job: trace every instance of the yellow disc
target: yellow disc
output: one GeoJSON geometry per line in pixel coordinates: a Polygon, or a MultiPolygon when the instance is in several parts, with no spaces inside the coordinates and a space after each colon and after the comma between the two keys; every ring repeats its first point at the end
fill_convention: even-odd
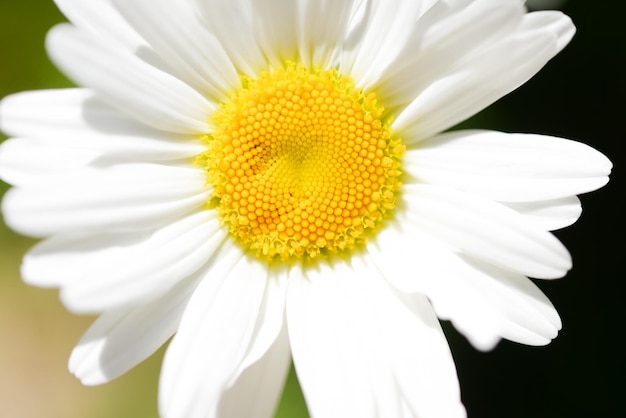
{"type": "Polygon", "coordinates": [[[308,69],[295,63],[289,63],[285,67],[262,73],[256,80],[244,79],[242,84],[211,118],[215,131],[206,137],[207,151],[200,155],[198,162],[206,168],[208,180],[214,187],[212,203],[238,243],[264,258],[285,260],[341,253],[361,243],[380,226],[381,222],[394,207],[400,185],[400,164],[404,148],[399,139],[394,138],[374,93],[365,94],[354,85],[352,78],[339,74],[337,70],[308,69]]]}

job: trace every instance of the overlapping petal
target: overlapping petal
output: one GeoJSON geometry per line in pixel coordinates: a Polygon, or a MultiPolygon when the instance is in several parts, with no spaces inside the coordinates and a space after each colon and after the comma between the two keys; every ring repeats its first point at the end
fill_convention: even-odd
{"type": "Polygon", "coordinates": [[[542,17],[552,23],[548,25],[537,26],[536,20],[525,15],[517,28],[508,35],[492,42],[459,61],[458,65],[453,66],[430,80],[411,103],[401,110],[393,124],[393,128],[410,144],[430,137],[449,128],[473,115],[520,86],[537,73],[573,37],[574,27],[569,17],[559,12],[541,12],[548,13],[542,17]]]}
{"type": "Polygon", "coordinates": [[[513,209],[526,217],[534,223],[545,230],[552,231],[566,227],[576,222],[582,212],[582,207],[580,201],[575,195],[571,197],[544,201],[527,202],[503,203],[508,207],[513,209]]]}
{"type": "Polygon", "coordinates": [[[574,223],[581,211],[577,196],[606,184],[612,163],[588,146],[553,137],[476,131],[439,134],[523,84],[569,42],[575,29],[569,18],[558,12],[525,13],[523,0],[253,0],[93,0],[55,0],[73,24],[54,27],[48,38],[48,51],[60,67],[84,88],[19,94],[0,102],[0,128],[13,137],[0,147],[0,177],[17,186],[8,192],[2,204],[7,224],[23,233],[47,238],[25,257],[22,272],[27,283],[61,288],[61,299],[71,311],[103,313],[81,339],[70,360],[70,369],[86,384],[100,384],[121,374],[148,356],[176,332],[164,360],[159,397],[160,414],[168,418],[272,416],[292,355],[311,414],[316,417],[464,417],[454,365],[437,318],[448,319],[479,349],[490,349],[502,338],[530,345],[547,344],[562,326],[554,307],[528,277],[549,279],[563,276],[572,265],[568,252],[549,231],[574,223]],[[199,138],[211,136],[211,114],[248,79],[292,61],[309,67],[334,68],[354,78],[358,88],[376,92],[395,133],[409,146],[402,167],[406,177],[394,215],[368,244],[345,258],[280,264],[258,259],[230,239],[218,213],[207,208],[212,193],[204,171],[193,166],[193,158],[206,150],[199,138]]]}
{"type": "Polygon", "coordinates": [[[264,0],[250,3],[246,1],[232,1],[227,5],[222,2],[209,0],[210,1],[194,1],[198,12],[203,16],[207,28],[219,39],[233,63],[240,72],[250,76],[255,76],[268,67],[281,66],[285,60],[300,61],[309,67],[318,66],[328,68],[336,65],[339,53],[337,46],[347,33],[355,2],[351,0],[341,1],[286,1],[264,0]]]}
{"type": "Polygon", "coordinates": [[[214,212],[202,211],[180,219],[157,230],[132,233],[111,233],[68,235],[56,235],[40,243],[25,257],[21,273],[27,282],[46,287],[61,287],[61,298],[69,309],[81,312],[100,312],[133,303],[138,303],[158,297],[172,288],[176,283],[200,269],[223,242],[225,235],[214,212]]]}
{"type": "Polygon", "coordinates": [[[93,385],[105,383],[121,375],[151,355],[175,333],[187,303],[199,281],[206,272],[202,270],[177,285],[161,297],[150,302],[140,303],[127,307],[109,310],[103,313],[84,334],[72,352],[69,362],[69,369],[86,385],[93,385]]]}
{"type": "Polygon", "coordinates": [[[458,384],[454,367],[444,336],[426,298],[422,296],[407,297],[393,291],[378,274],[374,265],[363,255],[329,264],[321,263],[314,267],[303,269],[290,283],[287,304],[287,318],[294,361],[301,385],[312,416],[407,417],[464,417],[465,412],[460,402],[458,384]]]}
{"type": "Polygon", "coordinates": [[[282,391],[291,360],[289,341],[284,323],[280,333],[263,356],[244,369],[240,375],[224,393],[219,400],[217,416],[221,418],[231,418],[248,417],[269,418],[273,417],[282,391]]]}
{"type": "Polygon", "coordinates": [[[344,72],[352,75],[360,87],[366,89],[378,82],[384,75],[385,71],[394,63],[413,34],[417,22],[436,2],[432,0],[418,0],[414,1],[394,0],[374,0],[366,2],[356,3],[355,16],[351,24],[350,31],[347,38],[342,46],[343,52],[341,56],[340,69],[344,72]]]}
{"type": "Polygon", "coordinates": [[[571,257],[565,248],[555,237],[513,210],[492,201],[444,187],[413,184],[404,186],[405,211],[406,218],[413,222],[426,232],[449,244],[450,249],[464,253],[516,273],[532,277],[546,279],[562,277],[571,267],[571,257]]]}
{"type": "Polygon", "coordinates": [[[85,31],[107,43],[128,51],[135,52],[147,46],[145,42],[138,34],[134,28],[127,24],[110,0],[92,0],[88,2],[81,0],[54,0],[57,5],[64,15],[80,30],[85,31]]]}
{"type": "Polygon", "coordinates": [[[217,38],[225,48],[226,53],[239,72],[251,76],[258,75],[262,70],[267,68],[267,60],[256,38],[255,29],[258,21],[255,17],[253,4],[247,0],[233,0],[226,2],[219,0],[190,0],[204,19],[206,26],[217,38]]]}
{"type": "Polygon", "coordinates": [[[403,167],[417,182],[447,186],[498,201],[515,202],[533,202],[565,198],[595,190],[608,182],[611,164],[605,156],[583,143],[548,136],[524,134],[508,134],[491,131],[454,131],[423,141],[407,152],[403,167]]]}
{"type": "Polygon", "coordinates": [[[351,1],[319,0],[321,1],[298,1],[297,22],[297,31],[295,35],[298,41],[297,47],[299,58],[304,65],[312,67],[317,65],[324,69],[334,66],[338,62],[340,52],[337,47],[337,39],[343,39],[346,35],[350,21],[352,9],[355,2],[351,1]]]}
{"type": "Polygon", "coordinates": [[[492,348],[502,338],[530,345],[544,345],[555,337],[561,326],[559,317],[551,303],[530,280],[525,277],[465,255],[455,253],[443,242],[432,237],[417,224],[401,217],[379,234],[375,243],[368,244],[368,250],[377,266],[388,280],[403,292],[424,294],[428,296],[438,316],[443,319],[448,319],[478,348],[484,350],[492,348]]]}
{"type": "MultiPolygon", "coordinates": [[[[190,135],[176,134],[160,131],[135,121],[102,101],[92,90],[78,88],[72,89],[48,90],[18,93],[4,98],[0,103],[0,127],[5,133],[19,138],[36,139],[36,145],[47,150],[38,154],[64,150],[94,153],[109,160],[136,161],[152,161],[175,160],[195,157],[205,149],[197,137],[190,135]]],[[[20,155],[10,157],[25,161],[28,150],[23,149],[33,142],[17,143],[12,151],[19,151],[20,155]]],[[[30,167],[24,167],[20,171],[27,176],[30,167]]],[[[21,164],[11,164],[18,170],[21,164]]],[[[6,179],[13,184],[20,185],[11,179],[6,179]]],[[[47,169],[44,161],[37,162],[45,165],[41,168],[47,169]]],[[[54,160],[47,163],[55,166],[54,160]]],[[[39,176],[46,180],[48,176],[39,176]]]]}
{"type": "Polygon", "coordinates": [[[235,378],[239,377],[240,367],[253,340],[269,280],[267,269],[261,262],[247,257],[233,244],[226,243],[222,248],[215,266],[197,288],[186,309],[177,333],[166,353],[160,383],[160,410],[163,416],[170,418],[183,417],[188,418],[217,416],[222,395],[232,387],[235,378]]]}
{"type": "Polygon", "coordinates": [[[96,37],[65,24],[61,24],[52,29],[48,34],[47,43],[49,53],[57,65],[76,82],[93,89],[114,106],[147,125],[170,132],[190,134],[203,134],[209,132],[208,118],[216,108],[216,103],[212,102],[181,80],[128,52],[103,42],[96,37]]]}
{"type": "Polygon", "coordinates": [[[138,0],[132,1],[112,0],[116,7],[129,22],[143,37],[160,57],[173,71],[177,76],[214,101],[220,102],[226,99],[228,91],[239,85],[239,75],[217,38],[209,32],[195,11],[190,2],[176,2],[165,0],[138,0]]]}
{"type": "Polygon", "coordinates": [[[0,150],[0,178],[16,186],[38,185],[42,183],[41,177],[45,177],[45,182],[51,182],[56,178],[65,176],[88,165],[98,158],[99,154],[91,150],[53,147],[46,146],[43,141],[12,138],[2,143],[0,150]]]}
{"type": "Polygon", "coordinates": [[[126,118],[97,99],[86,90],[70,89],[64,90],[22,93],[5,98],[0,104],[0,124],[5,131],[17,136],[6,141],[0,146],[0,176],[6,181],[18,187],[51,187],[93,167],[127,163],[131,161],[173,161],[195,157],[204,149],[198,139],[182,135],[167,135],[162,132],[151,129],[126,118]]]}
{"type": "Polygon", "coordinates": [[[41,237],[61,233],[86,231],[99,232],[106,230],[135,230],[159,226],[175,220],[203,206],[209,198],[210,188],[204,186],[205,179],[202,171],[192,168],[164,166],[153,164],[128,164],[109,167],[89,167],[62,178],[54,187],[45,183],[24,187],[16,187],[9,190],[1,203],[7,224],[24,234],[41,237]]]}
{"type": "Polygon", "coordinates": [[[406,43],[402,52],[395,61],[381,76],[377,83],[376,90],[385,106],[396,111],[407,105],[433,82],[445,74],[463,65],[463,60],[490,44],[511,35],[519,25],[524,15],[524,7],[521,1],[487,1],[456,2],[457,6],[453,6],[447,1],[439,1],[434,5],[421,17],[412,34],[410,41],[406,43]]]}
{"type": "MultiPolygon", "coordinates": [[[[279,335],[285,331],[286,327],[284,322],[286,293],[289,277],[289,269],[284,267],[274,266],[269,273],[270,278],[268,281],[264,297],[255,326],[254,334],[245,356],[237,373],[242,373],[261,359],[279,337],[279,335]]],[[[238,374],[232,379],[237,379],[238,374]]]]}

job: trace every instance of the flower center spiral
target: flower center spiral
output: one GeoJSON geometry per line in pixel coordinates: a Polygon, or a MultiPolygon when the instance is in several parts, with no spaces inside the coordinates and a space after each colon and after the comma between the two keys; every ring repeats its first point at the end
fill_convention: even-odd
{"type": "Polygon", "coordinates": [[[309,69],[290,62],[285,67],[262,73],[256,80],[243,78],[243,83],[210,119],[216,130],[206,138],[207,151],[200,155],[198,162],[207,169],[208,182],[214,186],[213,205],[237,241],[260,257],[284,260],[333,254],[352,249],[378,228],[385,217],[394,207],[400,185],[400,160],[405,149],[399,139],[394,138],[374,93],[364,95],[351,78],[333,70],[309,69]]]}

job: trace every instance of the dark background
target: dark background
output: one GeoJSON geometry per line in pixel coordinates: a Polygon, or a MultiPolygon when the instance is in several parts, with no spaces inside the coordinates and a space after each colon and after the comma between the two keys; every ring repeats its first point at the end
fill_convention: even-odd
{"type": "Polygon", "coordinates": [[[589,144],[609,157],[614,165],[611,181],[604,189],[581,196],[584,214],[576,224],[556,233],[573,255],[574,268],[563,280],[537,282],[561,313],[563,328],[558,338],[546,347],[533,348],[502,341],[493,352],[480,353],[469,346],[463,339],[448,333],[461,382],[463,398],[471,418],[626,417],[626,362],[624,358],[624,260],[624,145],[626,141],[626,51],[625,2],[617,0],[598,1],[568,0],[561,9],[573,19],[578,31],[570,45],[529,82],[485,111],[476,119],[488,118],[489,128],[515,132],[533,132],[570,138],[589,144]]]}
{"type": "MultiPolygon", "coordinates": [[[[573,254],[574,268],[565,279],[538,282],[562,315],[563,329],[558,338],[548,346],[537,348],[502,341],[493,352],[477,352],[450,327],[444,324],[457,364],[463,398],[470,418],[626,417],[624,402],[626,363],[624,359],[622,341],[624,319],[623,302],[623,213],[626,74],[624,63],[626,55],[625,2],[618,0],[599,1],[569,0],[562,7],[579,28],[573,42],[531,81],[462,126],[517,132],[531,132],[566,137],[584,142],[605,153],[615,164],[609,185],[599,191],[582,196],[583,215],[575,225],[555,233],[573,254]]],[[[69,351],[91,319],[74,317],[61,310],[54,291],[27,288],[18,279],[19,258],[32,242],[14,234],[0,223],[0,329],[5,341],[0,343],[0,416],[61,418],[128,417],[156,417],[156,383],[161,352],[153,359],[117,381],[99,388],[83,388],[64,370],[69,351]],[[42,378],[42,373],[50,373],[49,379],[42,378]]],[[[15,91],[68,86],[68,81],[54,69],[45,56],[43,41],[46,30],[62,18],[50,0],[0,0],[0,97],[15,91]]],[[[302,406],[297,387],[290,387],[288,397],[283,400],[279,417],[301,417],[302,406]]],[[[8,188],[0,183],[0,195],[8,188]]]]}

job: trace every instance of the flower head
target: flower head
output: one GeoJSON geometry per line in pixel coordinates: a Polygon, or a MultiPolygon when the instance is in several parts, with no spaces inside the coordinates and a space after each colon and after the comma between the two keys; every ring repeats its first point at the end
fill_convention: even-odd
{"type": "Polygon", "coordinates": [[[399,191],[400,161],[404,148],[390,133],[389,123],[382,117],[384,109],[378,105],[374,92],[367,95],[355,87],[352,79],[333,70],[308,69],[293,63],[286,63],[286,67],[263,73],[255,80],[246,81],[222,108],[214,113],[211,120],[216,129],[206,139],[207,150],[200,156],[200,164],[206,167],[209,183],[214,185],[215,206],[234,237],[245,247],[263,258],[287,260],[341,253],[352,250],[357,243],[364,241],[364,235],[379,226],[386,213],[393,209],[399,191]]]}
{"type": "Polygon", "coordinates": [[[312,417],[463,417],[454,363],[437,319],[447,319],[479,349],[490,349],[502,338],[530,345],[548,344],[562,326],[554,307],[529,278],[550,279],[563,276],[572,265],[568,252],[549,231],[573,224],[581,213],[577,195],[605,185],[612,165],[603,155],[585,145],[560,138],[489,131],[446,131],[524,83],[569,42],[575,28],[561,12],[526,13],[522,0],[91,0],[56,0],[70,22],[50,30],[48,53],[81,88],[22,93],[5,98],[0,105],[0,128],[13,137],[0,146],[0,176],[14,186],[3,199],[4,218],[14,230],[45,239],[25,256],[22,271],[26,283],[60,288],[62,303],[75,312],[101,314],[70,355],[70,370],[86,384],[101,384],[126,372],[174,336],[165,357],[160,384],[160,412],[164,417],[271,416],[292,359],[312,417]]]}

